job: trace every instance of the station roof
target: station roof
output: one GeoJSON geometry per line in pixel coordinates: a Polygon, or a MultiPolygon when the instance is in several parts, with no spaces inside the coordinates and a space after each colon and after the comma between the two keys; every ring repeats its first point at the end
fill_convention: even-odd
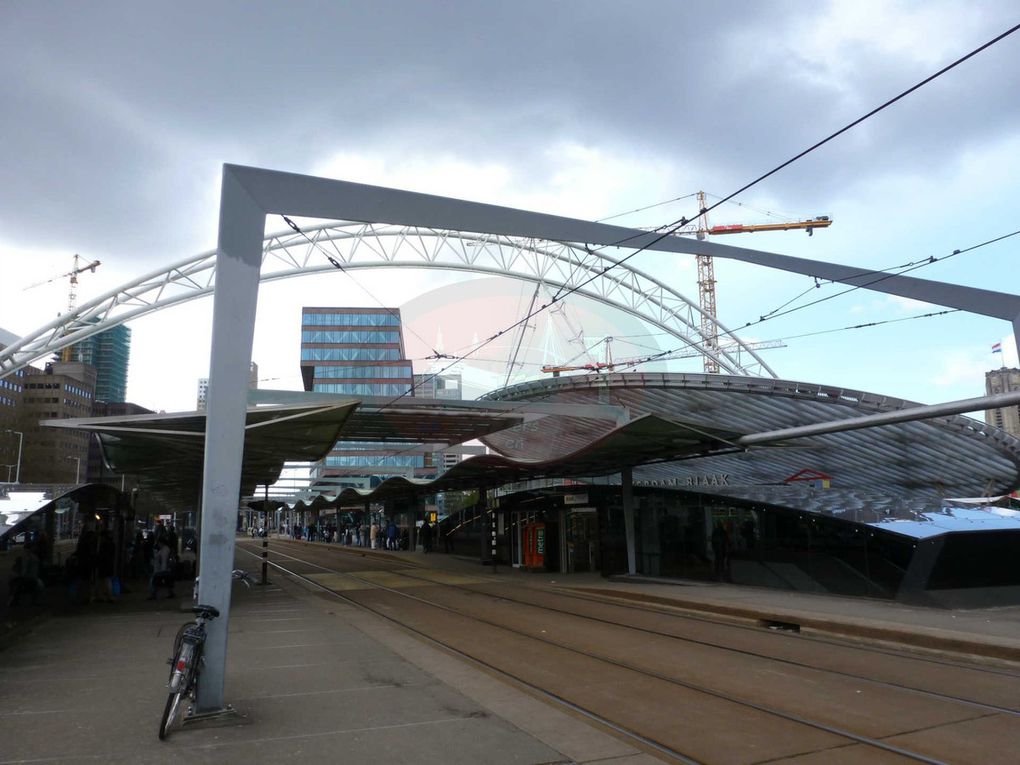
{"type": "MultiPolygon", "coordinates": [[[[419,494],[548,478],[605,476],[614,483],[623,467],[634,467],[634,484],[688,490],[824,513],[865,523],[909,520],[943,506],[943,498],[1006,494],[1020,486],[1020,440],[972,418],[955,415],[746,446],[737,443],[742,436],[910,408],[911,402],[843,388],[779,380],[715,375],[629,373],[554,378],[504,389],[479,402],[418,402],[407,406],[312,395],[316,403],[249,408],[241,496],[250,495],[256,485],[274,481],[286,460],[314,461],[326,455],[338,439],[452,444],[479,437],[497,453],[467,458],[431,482],[393,476],[369,492],[345,488],[330,504],[357,504],[419,494]],[[631,420],[622,424],[601,409],[630,412],[631,420]],[[528,406],[533,410],[524,429],[520,426],[528,406]]],[[[112,468],[141,475],[147,484],[196,496],[204,446],[204,413],[51,421],[55,427],[83,427],[97,432],[112,468]]]]}
{"type": "MultiPolygon", "coordinates": [[[[396,405],[377,412],[378,406],[360,412],[361,400],[334,396],[317,398],[315,403],[256,406],[247,409],[241,485],[242,496],[251,494],[258,485],[275,483],[287,461],[313,462],[324,458],[339,440],[386,442],[455,444],[522,423],[523,416],[489,408],[452,410],[433,406],[396,405]]],[[[47,427],[90,430],[97,433],[107,465],[116,472],[136,475],[144,488],[166,496],[186,497],[189,502],[198,494],[204,459],[206,415],[204,411],[186,413],[133,415],[116,417],[79,418],[45,421],[47,427]]]]}

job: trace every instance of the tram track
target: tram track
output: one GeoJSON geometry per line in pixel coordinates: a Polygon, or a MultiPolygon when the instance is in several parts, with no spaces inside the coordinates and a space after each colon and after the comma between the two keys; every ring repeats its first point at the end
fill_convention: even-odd
{"type": "MultiPolygon", "coordinates": [[[[814,751],[837,750],[849,745],[865,747],[894,761],[943,762],[937,757],[846,728],[700,684],[606,653],[583,648],[569,642],[523,629],[384,584],[372,578],[318,564],[309,559],[326,553],[318,551],[313,555],[302,547],[292,551],[304,553],[304,558],[277,549],[276,556],[291,559],[287,566],[271,561],[274,567],[309,584],[319,590],[365,609],[515,682],[551,701],[603,725],[646,749],[680,762],[710,762],[716,759],[700,759],[697,751],[681,751],[682,747],[651,730],[643,730],[631,720],[606,716],[605,710],[549,688],[549,683],[537,682],[534,673],[516,671],[505,661],[493,661],[477,649],[465,650],[464,642],[421,627],[431,616],[410,613],[389,603],[334,590],[315,579],[316,572],[295,570],[308,567],[327,574],[337,574],[365,585],[359,592],[385,593],[390,600],[415,603],[415,607],[442,611],[450,618],[476,625],[473,631],[484,629],[513,637],[524,651],[535,653],[535,643],[559,652],[568,652],[574,659],[596,665],[585,669],[595,677],[612,671],[620,675],[620,687],[628,687],[634,683],[619,673],[640,677],[638,685],[661,684],[701,697],[701,701],[685,700],[697,709],[708,697],[716,704],[735,705],[749,712],[833,738],[813,741],[814,751]]],[[[401,576],[417,580],[422,587],[431,586],[434,592],[459,590],[471,598],[488,598],[522,607],[556,611],[551,607],[456,585],[446,585],[425,577],[416,577],[413,572],[420,567],[412,565],[387,566],[391,571],[398,567],[401,576]]],[[[970,704],[989,714],[1017,714],[1016,710],[990,705],[970,704]]],[[[593,619],[613,629],[636,629],[630,625],[603,619],[593,619]]],[[[934,694],[939,701],[971,704],[970,700],[934,694]]],[[[672,640],[683,639],[675,635],[645,629],[648,634],[672,640]]],[[[587,619],[586,614],[568,613],[559,615],[577,619],[587,619]]],[[[668,696],[661,688],[651,688],[651,693],[668,696]]],[[[956,722],[960,719],[942,719],[942,724],[956,722]]],[[[774,660],[770,656],[756,655],[760,659],[774,660]]],[[[847,676],[863,682],[869,678],[847,676]]]]}
{"type": "MultiPolygon", "coordinates": [[[[1016,698],[1015,688],[1020,684],[1019,672],[908,652],[805,636],[763,631],[760,627],[751,627],[730,622],[721,622],[661,608],[649,608],[642,604],[620,603],[618,599],[588,596],[559,588],[552,592],[545,588],[514,584],[514,593],[525,590],[540,597],[549,597],[561,602],[549,605],[501,592],[491,592],[493,585],[488,585],[486,590],[447,582],[446,587],[481,597],[496,598],[507,602],[561,614],[566,613],[595,623],[627,628],[638,632],[814,671],[823,672],[867,683],[967,705],[990,712],[1020,717],[1020,708],[963,697],[954,694],[893,681],[791,658],[788,650],[786,655],[750,650],[737,645],[719,643],[719,631],[748,633],[757,639],[770,639],[774,642],[796,641],[798,645],[803,642],[821,643],[843,652],[859,654],[869,660],[873,653],[898,659],[898,671],[904,675],[920,675],[919,669],[928,665],[1001,678],[1006,687],[998,690],[1006,698],[1016,698]],[[697,638],[671,631],[646,627],[636,623],[630,617],[634,610],[683,621],[710,625],[716,632],[710,640],[697,638]],[[571,610],[564,610],[563,600],[574,600],[605,605],[626,612],[620,617],[630,619],[625,622],[571,610]]],[[[413,563],[397,560],[392,563],[400,567],[402,576],[418,580],[424,584],[435,584],[434,580],[413,574],[421,567],[413,563]]],[[[330,547],[329,552],[363,555],[340,548],[334,551],[330,547]]],[[[949,679],[950,686],[956,681],[949,679]]]]}

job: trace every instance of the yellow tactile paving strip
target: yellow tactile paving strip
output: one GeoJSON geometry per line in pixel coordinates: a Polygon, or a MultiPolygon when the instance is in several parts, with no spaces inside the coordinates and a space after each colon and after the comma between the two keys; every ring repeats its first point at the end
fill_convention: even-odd
{"type": "Polygon", "coordinates": [[[361,589],[366,589],[366,585],[341,574],[327,573],[320,574],[307,574],[307,578],[322,586],[334,591],[341,591],[361,589]]]}
{"type": "Polygon", "coordinates": [[[375,571],[351,572],[346,574],[332,573],[314,573],[305,575],[309,579],[324,587],[337,592],[368,589],[373,586],[378,586],[401,589],[429,586],[433,584],[450,585],[467,585],[485,583],[484,579],[454,573],[430,570],[415,571],[413,577],[394,572],[375,571]]]}
{"type": "Polygon", "coordinates": [[[458,585],[477,584],[486,583],[488,580],[467,575],[435,570],[422,570],[415,572],[414,577],[421,579],[425,579],[438,584],[458,585]]]}

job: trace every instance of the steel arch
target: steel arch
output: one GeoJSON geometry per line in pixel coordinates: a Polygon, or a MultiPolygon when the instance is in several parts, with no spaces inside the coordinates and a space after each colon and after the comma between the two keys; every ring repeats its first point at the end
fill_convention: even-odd
{"type": "MultiPolygon", "coordinates": [[[[332,222],[300,231],[284,231],[265,237],[260,281],[270,281],[336,269],[325,254],[346,270],[377,267],[446,269],[491,274],[544,284],[562,293],[568,290],[634,316],[666,332],[694,350],[717,361],[723,370],[733,375],[777,375],[753,350],[715,319],[720,332],[733,340],[730,348],[710,348],[700,330],[700,308],[696,303],[657,279],[604,253],[572,244],[501,236],[357,222],[332,222]],[[740,360],[747,353],[753,361],[746,367],[740,360]]],[[[0,378],[38,359],[139,316],[212,294],[215,282],[216,250],[212,250],[149,273],[78,307],[73,315],[61,316],[0,351],[0,378]]]]}

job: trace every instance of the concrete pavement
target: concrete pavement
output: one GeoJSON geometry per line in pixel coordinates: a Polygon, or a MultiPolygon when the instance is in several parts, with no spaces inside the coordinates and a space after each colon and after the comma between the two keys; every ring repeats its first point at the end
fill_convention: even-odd
{"type": "MultiPolygon", "coordinates": [[[[165,699],[166,661],[175,629],[188,617],[180,601],[146,601],[144,587],[138,585],[118,603],[67,607],[59,590],[47,592],[48,606],[25,610],[0,655],[0,764],[36,762],[194,762],[509,763],[598,763],[634,765],[659,761],[411,636],[382,619],[280,577],[268,588],[235,586],[225,695],[238,714],[218,722],[187,725],[159,743],[156,732],[165,699]]],[[[1020,607],[958,611],[917,608],[890,602],[820,596],[710,583],[534,573],[499,565],[495,572],[473,560],[440,554],[368,552],[416,564],[524,584],[536,583],[759,623],[780,621],[823,633],[1020,661],[1020,607]]],[[[258,561],[239,552],[238,564],[255,573],[258,561]]]]}
{"type": "Polygon", "coordinates": [[[596,762],[618,765],[641,765],[658,761],[413,638],[383,620],[335,600],[319,597],[281,578],[279,584],[247,590],[235,584],[225,696],[238,714],[214,723],[189,724],[172,732],[165,742],[157,740],[157,728],[166,697],[167,658],[176,629],[187,618],[179,600],[146,601],[141,587],[119,602],[56,610],[47,619],[32,623],[0,653],[0,719],[3,723],[0,763],[57,762],[150,763],[218,763],[301,762],[498,764],[596,762]]]}

